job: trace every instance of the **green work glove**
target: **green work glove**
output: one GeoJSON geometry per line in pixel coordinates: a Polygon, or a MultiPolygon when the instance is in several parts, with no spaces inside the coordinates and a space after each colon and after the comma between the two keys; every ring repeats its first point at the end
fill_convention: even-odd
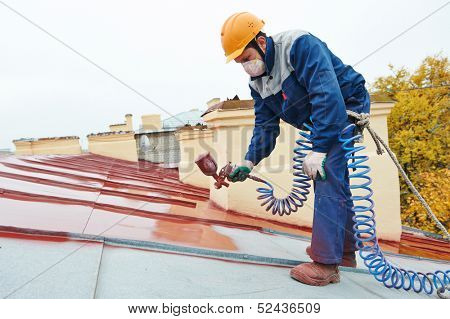
{"type": "Polygon", "coordinates": [[[243,163],[239,165],[235,165],[235,166],[232,172],[229,176],[229,180],[232,182],[245,181],[250,173],[253,167],[253,163],[252,162],[247,160],[243,163]]]}

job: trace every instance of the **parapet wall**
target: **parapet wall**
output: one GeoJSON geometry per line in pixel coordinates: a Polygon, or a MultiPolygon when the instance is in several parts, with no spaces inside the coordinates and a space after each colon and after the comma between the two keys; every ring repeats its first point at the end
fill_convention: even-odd
{"type": "Polygon", "coordinates": [[[131,161],[138,161],[136,142],[134,135],[134,132],[129,131],[123,132],[108,132],[88,135],[88,148],[90,153],[131,161]]]}
{"type": "Polygon", "coordinates": [[[127,126],[127,124],[113,124],[109,126],[111,132],[115,132],[128,131],[127,126]]]}
{"type": "Polygon", "coordinates": [[[65,137],[56,137],[33,139],[26,139],[14,140],[13,142],[16,147],[15,155],[26,155],[49,154],[81,154],[81,148],[78,136],[67,136],[65,137]]]}

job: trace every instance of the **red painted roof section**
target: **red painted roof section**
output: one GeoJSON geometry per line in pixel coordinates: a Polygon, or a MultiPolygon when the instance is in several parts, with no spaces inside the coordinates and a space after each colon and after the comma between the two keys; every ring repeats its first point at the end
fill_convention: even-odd
{"type": "MultiPolygon", "coordinates": [[[[251,217],[235,212],[225,211],[214,206],[209,200],[209,190],[180,183],[177,169],[165,168],[145,161],[131,162],[90,154],[69,156],[55,155],[40,156],[6,157],[0,158],[0,233],[22,228],[106,236],[181,244],[190,246],[239,251],[233,239],[233,235],[219,233],[214,229],[214,225],[243,229],[261,231],[266,228],[298,235],[310,235],[310,230],[283,223],[251,217]]],[[[450,260],[449,244],[443,241],[423,237],[413,233],[404,232],[400,243],[382,242],[383,249],[393,252],[409,254],[438,259],[450,260]]]]}

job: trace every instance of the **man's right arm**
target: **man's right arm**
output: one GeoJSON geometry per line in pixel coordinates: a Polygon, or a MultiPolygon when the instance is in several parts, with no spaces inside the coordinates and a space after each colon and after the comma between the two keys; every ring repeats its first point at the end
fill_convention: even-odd
{"type": "Polygon", "coordinates": [[[255,125],[252,138],[246,154],[245,159],[250,161],[256,166],[261,160],[270,155],[274,148],[275,148],[276,140],[280,133],[279,123],[281,118],[265,105],[263,100],[259,93],[250,86],[252,96],[255,102],[254,106],[255,116],[255,125]]]}

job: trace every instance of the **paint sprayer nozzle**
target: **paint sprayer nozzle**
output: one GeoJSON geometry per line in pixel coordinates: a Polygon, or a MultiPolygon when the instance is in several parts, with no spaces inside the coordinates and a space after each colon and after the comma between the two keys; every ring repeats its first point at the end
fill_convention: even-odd
{"type": "Polygon", "coordinates": [[[212,157],[209,152],[199,155],[195,161],[200,170],[207,176],[212,176],[216,181],[215,185],[216,189],[220,189],[222,186],[229,187],[229,184],[225,180],[231,172],[232,168],[230,163],[229,163],[221,169],[219,175],[217,175],[217,164],[213,157],[212,157]]]}

